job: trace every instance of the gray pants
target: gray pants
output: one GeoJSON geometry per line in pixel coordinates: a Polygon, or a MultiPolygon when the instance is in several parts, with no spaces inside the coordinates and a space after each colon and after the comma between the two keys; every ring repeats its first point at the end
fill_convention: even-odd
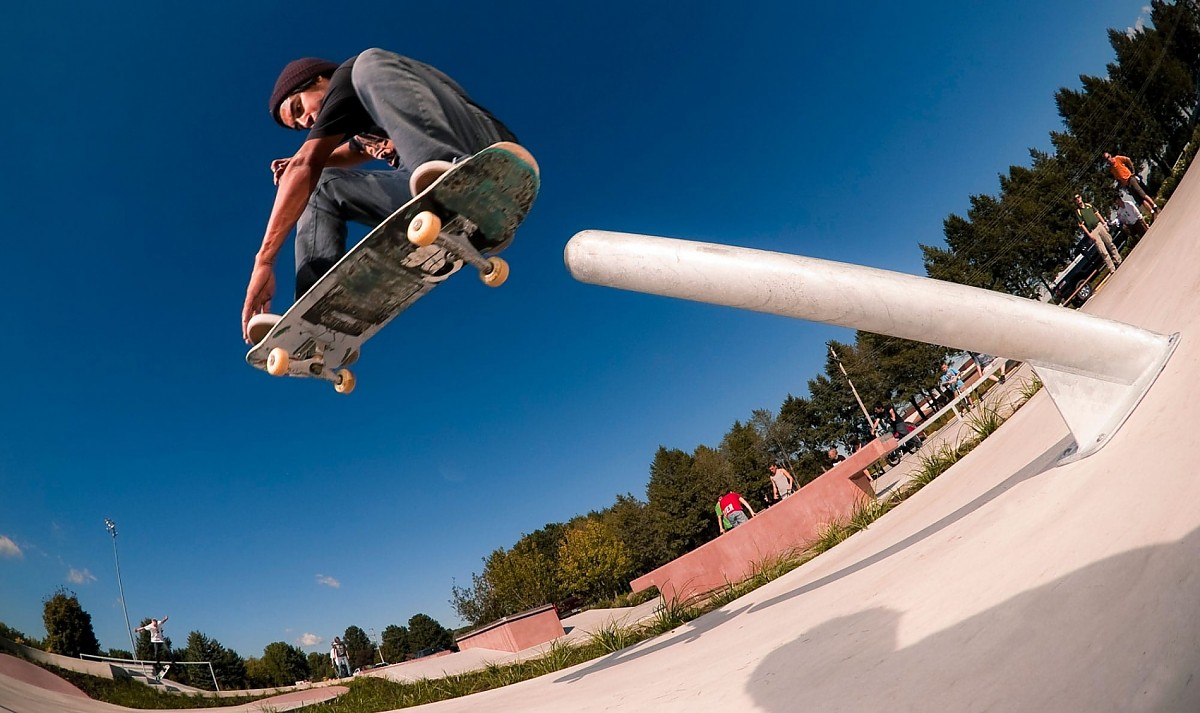
{"type": "Polygon", "coordinates": [[[1122,259],[1110,233],[1104,224],[1097,224],[1096,228],[1090,230],[1090,236],[1096,244],[1099,252],[1110,271],[1115,271],[1122,261],[1122,259]]]}
{"type": "Polygon", "coordinates": [[[352,83],[366,110],[391,139],[400,158],[401,168],[382,171],[335,168],[325,169],[296,227],[296,296],[297,300],[346,253],[347,221],[353,221],[373,228],[411,198],[407,179],[415,168],[430,160],[454,160],[469,156],[496,142],[515,138],[483,109],[471,101],[459,85],[435,68],[384,50],[370,48],[357,56],[351,75],[352,83]]]}

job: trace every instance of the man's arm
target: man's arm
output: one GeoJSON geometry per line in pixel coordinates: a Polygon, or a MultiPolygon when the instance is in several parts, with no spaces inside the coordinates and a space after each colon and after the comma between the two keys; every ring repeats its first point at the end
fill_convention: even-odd
{"type": "Polygon", "coordinates": [[[739,497],[739,501],[744,505],[749,512],[749,513],[752,518],[755,514],[753,509],[747,501],[743,497],[739,497]]]}
{"type": "Polygon", "coordinates": [[[247,325],[251,317],[268,309],[274,293],[274,263],[277,255],[304,210],[330,155],[343,139],[342,135],[307,140],[289,163],[279,182],[279,187],[262,243],[255,259],[242,314],[243,336],[249,344],[247,325]]]}
{"type": "MultiPolygon", "coordinates": [[[[348,168],[359,166],[375,157],[363,151],[359,151],[353,146],[353,142],[348,142],[340,145],[331,153],[325,163],[325,167],[348,168]]],[[[275,185],[278,185],[287,167],[293,159],[292,157],[273,160],[270,165],[275,185]]]]}

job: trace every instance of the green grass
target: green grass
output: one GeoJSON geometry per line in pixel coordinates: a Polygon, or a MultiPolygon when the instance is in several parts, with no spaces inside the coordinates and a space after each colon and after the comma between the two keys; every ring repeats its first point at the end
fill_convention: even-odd
{"type": "Polygon", "coordinates": [[[919,466],[910,476],[901,493],[903,498],[907,498],[941,475],[972,449],[977,442],[973,440],[965,443],[942,443],[939,447],[931,449],[920,456],[919,466]]]}
{"type": "Polygon", "coordinates": [[[978,406],[969,412],[965,420],[968,427],[975,435],[976,440],[981,440],[991,435],[1004,423],[1005,419],[1002,413],[1002,406],[1001,399],[996,396],[991,396],[980,399],[978,406]]]}
{"type": "Polygon", "coordinates": [[[628,647],[642,640],[634,627],[622,626],[611,619],[595,631],[589,634],[589,643],[597,647],[606,654],[615,652],[628,647]]]}
{"type": "Polygon", "coordinates": [[[1035,375],[1030,379],[1023,379],[1018,387],[1018,391],[1021,397],[1017,407],[1027,402],[1039,391],[1043,388],[1043,384],[1039,378],[1035,375]]]}

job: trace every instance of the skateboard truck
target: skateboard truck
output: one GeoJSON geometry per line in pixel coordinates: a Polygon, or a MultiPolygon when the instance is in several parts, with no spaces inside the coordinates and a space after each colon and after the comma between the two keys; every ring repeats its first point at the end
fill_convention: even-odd
{"type": "MultiPolygon", "coordinates": [[[[334,386],[335,391],[341,394],[347,394],[354,390],[355,378],[349,368],[329,369],[325,366],[324,345],[314,342],[312,355],[305,359],[292,359],[287,349],[276,347],[269,352],[265,371],[274,376],[283,376],[289,374],[305,374],[331,382],[334,386]]],[[[355,352],[345,363],[352,363],[359,356],[355,352]]]]}
{"type": "Polygon", "coordinates": [[[460,215],[443,228],[442,219],[433,211],[422,211],[413,218],[408,226],[407,237],[413,244],[422,247],[434,244],[440,237],[442,246],[479,270],[480,278],[488,287],[498,287],[506,281],[509,274],[509,268],[506,261],[496,256],[484,257],[481,252],[472,245],[467,237],[477,231],[477,226],[460,215]]]}

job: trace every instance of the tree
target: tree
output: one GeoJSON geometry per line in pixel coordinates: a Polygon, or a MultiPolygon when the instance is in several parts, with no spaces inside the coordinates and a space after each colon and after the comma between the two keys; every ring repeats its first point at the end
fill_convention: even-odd
{"type": "Polygon", "coordinates": [[[623,543],[599,517],[587,517],[568,530],[560,545],[559,556],[559,574],[564,590],[575,593],[591,601],[595,601],[618,594],[631,571],[631,560],[623,543]]]}
{"type": "Polygon", "coordinates": [[[197,630],[188,634],[186,646],[179,654],[179,661],[206,662],[212,664],[212,677],[206,667],[191,666],[183,667],[180,681],[194,687],[211,690],[214,676],[222,689],[237,689],[244,688],[246,683],[246,668],[244,660],[237,653],[222,646],[219,641],[209,638],[197,630]]]}
{"type": "Polygon", "coordinates": [[[824,433],[825,423],[810,400],[788,394],[781,406],[779,416],[775,417],[768,409],[758,409],[754,411],[750,422],[761,438],[761,445],[768,460],[783,463],[791,473],[798,489],[822,473],[827,460],[825,456],[827,437],[824,433]]]}
{"type": "Polygon", "coordinates": [[[46,651],[76,658],[81,654],[98,655],[100,648],[93,629],[91,617],[80,605],[75,593],[60,586],[54,594],[44,599],[43,620],[47,634],[45,645],[46,651]]]}
{"type": "Polygon", "coordinates": [[[327,652],[309,652],[306,657],[309,670],[310,680],[316,681],[333,679],[335,676],[332,663],[327,652]]]}
{"type": "MultiPolygon", "coordinates": [[[[659,520],[663,537],[664,547],[669,558],[677,557],[716,537],[719,533],[713,509],[717,499],[725,492],[722,488],[730,485],[729,479],[707,467],[694,471],[695,457],[677,449],[668,449],[660,446],[650,467],[650,479],[647,486],[648,503],[654,517],[659,520]]],[[[712,462],[706,457],[706,466],[712,462]]]]}
{"type": "Polygon", "coordinates": [[[890,391],[883,402],[894,404],[901,399],[909,400],[915,408],[919,408],[915,395],[927,393],[931,385],[937,382],[940,362],[950,350],[945,347],[860,331],[856,335],[856,340],[860,346],[873,352],[884,380],[890,387],[890,391]]]}
{"type": "Polygon", "coordinates": [[[22,644],[36,648],[45,648],[43,643],[29,637],[22,632],[0,622],[0,637],[18,644],[22,644]]]}
{"type": "Polygon", "coordinates": [[[308,679],[310,674],[308,659],[300,649],[284,642],[274,642],[266,645],[261,659],[249,659],[245,662],[248,680],[252,687],[272,687],[292,685],[299,681],[308,679]]]}
{"type": "Polygon", "coordinates": [[[1145,115],[1158,127],[1154,133],[1164,138],[1160,159],[1155,161],[1160,177],[1168,175],[1173,161],[1182,150],[1190,135],[1191,111],[1196,105],[1196,83],[1186,60],[1172,53],[1175,37],[1170,35],[1171,29],[1184,29],[1182,40],[1187,43],[1186,25],[1172,27],[1161,5],[1154,11],[1156,28],[1148,28],[1128,34],[1109,29],[1110,42],[1117,56],[1117,62],[1108,66],[1108,73],[1114,84],[1120,87],[1143,107],[1145,115]],[[1156,27],[1161,20],[1166,26],[1166,32],[1156,27]]]}
{"type": "Polygon", "coordinates": [[[352,625],[345,630],[342,639],[345,646],[352,671],[372,665],[377,659],[375,646],[370,640],[365,631],[359,627],[352,625]]]}
{"type": "Polygon", "coordinates": [[[455,648],[455,642],[452,633],[433,618],[421,613],[412,615],[408,622],[409,641],[414,653],[430,648],[448,650],[455,648]]]}
{"type": "Polygon", "coordinates": [[[383,630],[382,635],[381,653],[385,660],[392,663],[402,662],[415,652],[407,627],[390,625],[383,630]]]}
{"type": "Polygon", "coordinates": [[[1000,188],[998,196],[974,195],[970,197],[971,206],[966,218],[954,214],[946,218],[943,227],[947,248],[922,245],[927,275],[934,278],[1032,298],[1068,258],[1070,249],[1076,241],[1077,221],[1070,200],[1076,191],[1099,195],[1107,178],[1095,171],[1100,154],[1082,146],[1074,137],[1060,137],[1060,157],[1030,149],[1031,166],[1010,166],[1007,175],[999,176],[1000,188]],[[1063,151],[1072,154],[1073,158],[1063,158],[1063,151]]]}
{"type": "Polygon", "coordinates": [[[766,497],[771,491],[768,463],[778,460],[791,470],[791,455],[786,453],[780,458],[771,458],[764,447],[763,439],[752,425],[736,421],[723,438],[720,447],[721,456],[729,466],[729,470],[734,489],[750,499],[752,495],[766,497]]]}
{"type": "Polygon", "coordinates": [[[554,560],[557,552],[557,541],[561,536],[562,526],[554,523],[530,535],[524,535],[511,550],[496,549],[484,560],[483,573],[472,575],[472,586],[468,588],[453,586],[451,603],[460,616],[478,626],[508,615],[558,600],[560,596],[554,560]]]}
{"type": "Polygon", "coordinates": [[[630,559],[630,577],[636,577],[651,571],[669,560],[665,547],[659,519],[655,517],[648,504],[627,493],[618,495],[613,505],[599,513],[599,517],[606,523],[610,530],[621,540],[630,559]]]}

